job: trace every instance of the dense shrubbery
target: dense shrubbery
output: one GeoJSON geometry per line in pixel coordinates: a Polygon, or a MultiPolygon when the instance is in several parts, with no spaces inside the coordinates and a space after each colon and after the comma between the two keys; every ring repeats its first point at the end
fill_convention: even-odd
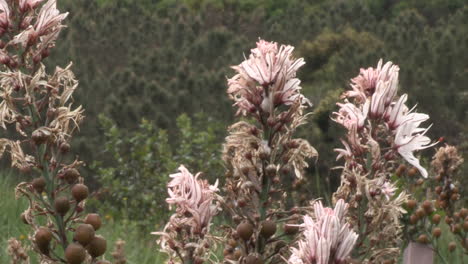
{"type": "Polygon", "coordinates": [[[164,202],[168,175],[175,171],[179,164],[184,164],[192,168],[210,173],[204,176],[211,179],[220,177],[223,173],[220,157],[221,147],[220,143],[224,134],[223,129],[217,122],[213,122],[202,114],[198,114],[193,120],[186,115],[179,116],[176,121],[178,132],[174,135],[170,136],[166,130],[158,129],[153,122],[143,119],[136,131],[130,132],[117,126],[111,119],[101,116],[100,121],[105,137],[104,149],[99,155],[102,161],[93,163],[93,166],[97,172],[97,179],[103,187],[97,192],[97,199],[102,199],[110,201],[107,205],[109,211],[116,215],[123,214],[138,223],[141,227],[150,228],[167,217],[167,207],[164,202]],[[174,138],[175,145],[170,143],[169,137],[174,138]]]}

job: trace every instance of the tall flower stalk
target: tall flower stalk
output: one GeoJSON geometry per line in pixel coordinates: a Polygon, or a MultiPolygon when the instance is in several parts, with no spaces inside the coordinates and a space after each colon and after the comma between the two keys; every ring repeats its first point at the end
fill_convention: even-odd
{"type": "Polygon", "coordinates": [[[413,152],[434,146],[425,134],[429,128],[420,128],[421,123],[429,119],[428,115],[416,112],[406,106],[407,94],[397,96],[399,67],[390,62],[384,63],[380,60],[376,68],[361,69],[360,74],[351,80],[352,90],[343,93],[344,103],[338,104],[340,108],[338,112],[334,113],[332,119],[343,126],[347,131],[346,138],[342,140],[344,148],[335,150],[339,153],[337,159],[344,158],[345,162],[342,168],[341,185],[334,195],[335,200],[344,199],[350,206],[351,224],[358,231],[359,237],[354,256],[366,262],[378,263],[396,259],[398,255],[402,229],[400,221],[401,214],[406,213],[402,206],[407,200],[408,196],[404,190],[398,189],[392,177],[401,163],[406,161],[417,169],[423,178],[427,178],[428,173],[415,156],[413,152]]]}
{"type": "Polygon", "coordinates": [[[106,241],[100,236],[94,234],[101,224],[99,216],[95,214],[83,215],[85,200],[90,192],[84,183],[78,168],[84,163],[70,153],[72,135],[79,129],[79,125],[83,118],[83,107],[72,107],[72,94],[79,85],[71,70],[71,64],[64,68],[56,67],[52,74],[47,73],[42,61],[48,57],[63,27],[62,21],[67,17],[68,13],[61,13],[56,7],[56,0],[0,0],[0,61],[1,65],[0,78],[0,125],[10,137],[0,139],[0,155],[9,152],[12,167],[16,168],[33,180],[20,183],[16,188],[16,195],[28,198],[29,208],[21,215],[23,222],[32,228],[29,238],[42,263],[96,263],[106,248],[106,241]]]}
{"type": "Polygon", "coordinates": [[[306,122],[307,114],[303,113],[311,103],[301,94],[300,80],[296,78],[296,72],[305,63],[302,58],[296,59],[292,54],[294,47],[260,40],[247,59],[233,68],[237,74],[228,80],[228,93],[237,109],[237,115],[246,117],[228,128],[229,134],[224,145],[223,158],[227,168],[226,177],[224,204],[233,221],[232,226],[228,231],[227,238],[228,242],[224,251],[225,261],[233,263],[278,263],[283,261],[282,254],[288,254],[288,242],[282,239],[287,235],[284,230],[278,231],[279,224],[292,220],[297,220],[298,208],[292,208],[293,204],[290,195],[284,191],[284,185],[296,178],[302,178],[303,170],[307,166],[306,159],[317,156],[317,152],[306,140],[294,137],[295,129],[306,122]]]}

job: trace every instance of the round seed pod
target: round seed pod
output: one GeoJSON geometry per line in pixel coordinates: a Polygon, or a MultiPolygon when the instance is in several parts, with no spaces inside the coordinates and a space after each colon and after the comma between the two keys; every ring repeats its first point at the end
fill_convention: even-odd
{"type": "Polygon", "coordinates": [[[396,171],[396,175],[400,177],[404,172],[405,174],[406,169],[406,165],[402,164],[400,165],[399,166],[396,171]]]}
{"type": "Polygon", "coordinates": [[[468,210],[467,208],[464,208],[460,209],[460,217],[463,218],[467,217],[468,215],[468,210]]]}
{"type": "Polygon", "coordinates": [[[249,240],[253,233],[253,227],[250,223],[246,222],[243,222],[239,224],[236,229],[238,235],[244,240],[249,240]]]}
{"type": "Polygon", "coordinates": [[[98,257],[104,254],[107,248],[107,243],[105,239],[102,236],[96,235],[91,241],[88,245],[87,248],[88,253],[94,258],[98,257]]]}
{"type": "Polygon", "coordinates": [[[439,214],[435,214],[434,216],[433,214],[432,221],[434,224],[439,224],[441,219],[441,216],[439,214]]]}
{"type": "Polygon", "coordinates": [[[74,168],[72,168],[67,170],[66,170],[64,174],[64,177],[67,183],[72,184],[77,181],[80,176],[80,174],[78,170],[74,168]]]}
{"type": "Polygon", "coordinates": [[[69,152],[71,148],[70,144],[69,144],[65,142],[64,142],[62,143],[61,143],[59,147],[60,151],[60,152],[64,154],[69,152]]]}
{"type": "Polygon", "coordinates": [[[453,241],[449,243],[448,248],[450,252],[453,252],[456,248],[457,244],[456,246],[456,243],[453,241]]]}
{"type": "Polygon", "coordinates": [[[245,263],[248,264],[263,264],[263,260],[260,256],[254,255],[250,255],[246,257],[246,259],[245,263]]]}
{"type": "Polygon", "coordinates": [[[416,209],[417,203],[415,200],[408,200],[406,206],[407,204],[408,209],[413,210],[415,207],[416,209]]]}
{"type": "Polygon", "coordinates": [[[36,231],[35,236],[35,242],[39,250],[44,254],[48,255],[49,251],[49,245],[52,239],[52,233],[50,229],[46,227],[41,227],[36,231]]]}
{"type": "Polygon", "coordinates": [[[408,170],[408,174],[407,175],[411,177],[415,176],[418,172],[417,168],[413,167],[412,168],[408,170]]]}
{"type": "Polygon", "coordinates": [[[269,164],[266,168],[266,172],[267,176],[272,177],[274,177],[276,174],[276,166],[273,164],[269,164]]]}
{"type": "Polygon", "coordinates": [[[95,230],[97,231],[101,226],[102,222],[100,216],[98,214],[92,213],[93,214],[88,214],[85,219],[85,223],[88,224],[92,225],[94,229],[95,230]]]}
{"type": "Polygon", "coordinates": [[[92,225],[88,224],[80,224],[76,229],[74,235],[74,240],[79,242],[81,245],[85,246],[89,243],[91,242],[95,235],[95,231],[92,225]]]}
{"type": "Polygon", "coordinates": [[[428,200],[425,200],[422,205],[423,208],[425,212],[430,214],[433,211],[432,202],[428,200]]]}
{"type": "Polygon", "coordinates": [[[428,235],[422,234],[418,237],[417,241],[422,244],[426,244],[429,243],[429,240],[427,236],[428,235]]]}
{"type": "Polygon", "coordinates": [[[439,238],[441,236],[441,232],[442,232],[440,228],[437,227],[433,229],[432,233],[435,238],[439,238]]]}
{"type": "Polygon", "coordinates": [[[89,193],[89,190],[87,186],[83,184],[77,184],[73,186],[71,190],[72,195],[77,202],[80,202],[88,197],[89,193]]]}
{"type": "Polygon", "coordinates": [[[416,224],[418,222],[419,218],[416,214],[412,214],[410,217],[410,223],[412,224],[416,224]]]}
{"type": "Polygon", "coordinates": [[[35,191],[40,194],[41,193],[43,192],[46,186],[46,181],[44,177],[38,177],[40,178],[36,178],[32,181],[32,185],[35,191]]]}
{"type": "Polygon", "coordinates": [[[263,237],[268,238],[274,235],[276,232],[277,227],[275,222],[271,220],[264,220],[261,227],[260,233],[263,237]]]}
{"type": "Polygon", "coordinates": [[[84,261],[86,257],[86,253],[85,250],[82,245],[81,245],[77,243],[73,243],[69,245],[68,246],[65,251],[65,257],[68,263],[71,264],[80,264],[84,261]]]}
{"type": "Polygon", "coordinates": [[[59,197],[58,196],[55,200],[54,205],[56,212],[63,216],[69,211],[70,207],[69,201],[67,197],[63,196],[59,197]]]}
{"type": "Polygon", "coordinates": [[[420,208],[420,210],[419,208],[416,212],[416,214],[419,218],[423,218],[425,215],[425,211],[424,210],[420,208]]]}

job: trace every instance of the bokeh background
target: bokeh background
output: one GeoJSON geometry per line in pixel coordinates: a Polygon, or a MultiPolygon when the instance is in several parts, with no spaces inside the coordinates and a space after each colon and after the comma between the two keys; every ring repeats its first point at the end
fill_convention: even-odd
{"type": "MultiPolygon", "coordinates": [[[[74,62],[73,69],[81,83],[74,96],[75,103],[84,105],[86,118],[74,140],[74,150],[87,164],[85,178],[95,192],[88,205],[105,216],[113,231],[112,240],[138,230],[139,244],[128,244],[129,255],[134,254],[135,263],[159,263],[151,248],[154,238],[146,234],[160,228],[168,214],[164,201],[166,194],[165,185],[169,175],[181,162],[194,171],[203,171],[211,181],[224,176],[220,154],[227,127],[234,119],[234,110],[226,92],[226,79],[234,74],[229,67],[240,63],[259,38],[295,46],[295,56],[305,58],[306,64],[299,72],[304,94],[314,103],[310,122],[299,131],[319,151],[319,159],[312,162],[300,191],[302,201],[317,197],[329,197],[339,182],[339,171],[330,170],[338,164],[333,148],[338,147],[344,131],[330,120],[340,94],[349,87],[349,79],[357,75],[360,67],[375,66],[380,58],[400,65],[400,93],[409,93],[409,105],[417,105],[417,111],[430,114],[432,125],[429,134],[434,141],[440,139],[445,143],[457,145],[467,160],[468,146],[468,0],[414,0],[410,1],[388,0],[237,0],[58,0],[58,9],[71,12],[56,46],[47,62],[49,67],[74,62]]],[[[0,233],[20,236],[24,230],[5,218],[8,227],[0,233]]],[[[2,182],[3,189],[10,189],[20,179],[13,170],[10,179],[2,182]]],[[[421,152],[424,163],[429,164],[433,150],[421,152]]],[[[8,209],[19,211],[22,205],[11,200],[8,209]]],[[[468,182],[466,176],[458,178],[463,189],[468,182]]],[[[466,175],[466,165],[459,175],[466,175]]],[[[1,194],[12,195],[12,189],[1,194]]]]}

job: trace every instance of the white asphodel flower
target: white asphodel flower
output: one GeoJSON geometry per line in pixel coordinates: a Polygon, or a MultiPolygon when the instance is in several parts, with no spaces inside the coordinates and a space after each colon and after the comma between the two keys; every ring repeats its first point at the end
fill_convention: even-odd
{"type": "Polygon", "coordinates": [[[350,254],[357,240],[358,236],[349,226],[345,219],[345,215],[347,211],[348,206],[343,200],[339,200],[334,209],[330,208],[324,208],[320,201],[314,204],[314,217],[310,216],[304,216],[304,222],[301,226],[303,229],[303,239],[298,242],[298,248],[291,248],[292,254],[288,260],[288,264],[317,264],[340,263],[344,263],[350,254]]]}
{"type": "Polygon", "coordinates": [[[403,125],[399,126],[396,132],[395,139],[395,146],[398,152],[405,160],[418,169],[421,174],[424,178],[427,178],[428,174],[426,169],[420,165],[419,159],[415,157],[413,152],[419,150],[425,149],[434,146],[437,142],[432,144],[430,139],[425,135],[430,127],[426,128],[427,129],[417,127],[425,120],[419,119],[414,119],[410,120],[407,120],[403,125]]]}

